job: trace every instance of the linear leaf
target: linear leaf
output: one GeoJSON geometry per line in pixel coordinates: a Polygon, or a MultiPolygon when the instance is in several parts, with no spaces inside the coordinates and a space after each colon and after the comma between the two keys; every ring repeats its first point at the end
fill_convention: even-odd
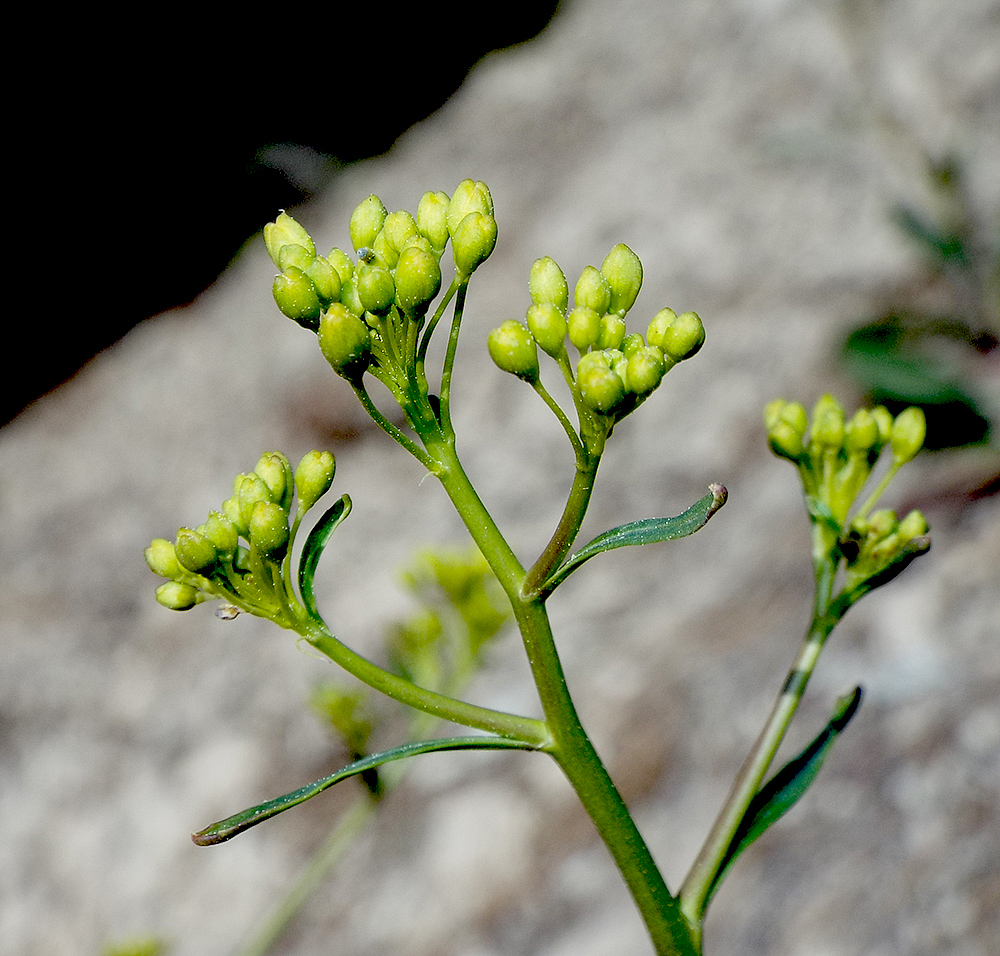
{"type": "Polygon", "coordinates": [[[800,754],[790,761],[761,788],[750,803],[713,880],[706,898],[706,906],[718,888],[733,862],[760,836],[775,823],[800,799],[816,777],[836,739],[853,717],[859,707],[862,695],[861,687],[856,687],[852,692],[839,699],[829,722],[817,736],[800,754]]]}
{"type": "Polygon", "coordinates": [[[726,502],[728,493],[722,484],[712,484],[710,493],[701,499],[680,515],[672,517],[640,519],[609,530],[599,535],[578,551],[568,557],[565,562],[551,574],[540,590],[542,594],[549,594],[571,573],[589,559],[601,553],[623,547],[657,543],[687,536],[701,529],[707,522],[726,502]]]}
{"type": "Polygon", "coordinates": [[[337,526],[347,517],[351,509],[351,499],[345,494],[326,511],[311,531],[303,547],[299,565],[299,586],[304,605],[313,617],[319,617],[313,590],[313,580],[320,556],[337,526]]]}
{"type": "Polygon", "coordinates": [[[410,743],[360,759],[323,778],[284,795],[238,813],[193,834],[192,839],[197,845],[208,846],[225,842],[240,833],[292,807],[302,803],[341,781],[392,761],[431,752],[479,749],[507,749],[530,750],[537,749],[534,745],[520,740],[495,736],[461,736],[410,743]]]}

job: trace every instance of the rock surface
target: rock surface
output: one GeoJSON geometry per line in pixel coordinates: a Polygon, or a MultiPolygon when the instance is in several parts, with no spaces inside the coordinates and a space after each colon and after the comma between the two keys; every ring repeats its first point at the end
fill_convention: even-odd
{"type": "MultiPolygon", "coordinates": [[[[345,244],[349,211],[372,190],[395,209],[470,175],[491,185],[502,238],[473,286],[456,388],[462,453],[487,502],[526,560],[543,545],[568,485],[571,460],[553,420],[526,387],[494,370],[483,347],[487,330],[525,310],[527,269],[536,255],[552,254],[570,276],[623,240],[642,256],[647,279],[635,314],[696,308],[710,336],[701,356],[670,374],[656,397],[615,433],[584,535],[647,513],[678,513],[717,479],[729,487],[731,503],[697,537],[644,553],[616,552],[570,581],[551,604],[568,674],[583,714],[673,886],[682,877],[783,677],[808,614],[807,534],[793,471],[765,451],[759,409],[776,394],[811,401],[827,389],[857,401],[834,360],[845,331],[924,267],[887,215],[893,201],[926,202],[917,149],[963,155],[976,208],[989,220],[1000,208],[1000,116],[996,6],[984,0],[961,0],[944,19],[932,0],[840,4],[576,0],[535,43],[485,59],[444,109],[403,136],[389,154],[344,173],[332,192],[296,213],[322,245],[345,244]]],[[[332,448],[355,509],[321,568],[320,598],[339,634],[376,656],[382,627],[407,608],[393,575],[418,543],[457,540],[460,530],[439,488],[360,417],[307,334],[280,318],[268,299],[271,265],[257,242],[193,305],[143,325],[0,433],[0,616],[0,760],[0,953],[11,956],[81,956],[127,934],[161,934],[175,956],[233,955],[351,799],[334,793],[218,849],[194,848],[186,834],[235,810],[319,776],[341,759],[301,702],[326,669],[273,627],[245,617],[224,624],[204,608],[179,616],[157,607],[140,551],[150,538],[201,520],[264,449],[332,448]]],[[[965,499],[949,494],[997,471],[997,448],[920,458],[890,495],[899,509],[921,506],[932,520],[933,552],[849,615],[814,678],[793,743],[807,739],[842,692],[861,682],[868,698],[807,799],[742,860],[712,907],[706,951],[755,956],[986,956],[1000,934],[1000,513],[995,498],[965,499]]],[[[277,947],[274,956],[621,956],[649,952],[643,928],[606,855],[556,772],[539,757],[435,755],[418,764],[277,947]]],[[[532,711],[532,690],[516,637],[503,638],[471,695],[486,704],[532,711]]]]}

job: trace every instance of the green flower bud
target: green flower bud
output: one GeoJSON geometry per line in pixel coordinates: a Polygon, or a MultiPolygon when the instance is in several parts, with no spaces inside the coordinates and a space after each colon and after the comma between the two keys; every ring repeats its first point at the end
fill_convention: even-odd
{"type": "Polygon", "coordinates": [[[201,532],[186,528],[182,528],[178,531],[174,546],[177,559],[183,568],[195,574],[210,576],[217,564],[218,556],[216,548],[201,532]]]}
{"type": "Polygon", "coordinates": [[[662,308],[654,317],[648,326],[646,338],[648,343],[664,349],[664,339],[669,328],[676,321],[677,317],[676,313],[670,308],[662,308]]]}
{"type": "Polygon", "coordinates": [[[290,505],[293,489],[293,477],[290,464],[286,456],[279,452],[267,452],[262,455],[254,469],[254,473],[262,479],[270,492],[271,500],[278,503],[287,510],[290,505]]]}
{"type": "Polygon", "coordinates": [[[203,532],[205,536],[216,548],[220,555],[231,556],[235,551],[238,544],[239,532],[235,524],[227,516],[216,511],[211,511],[205,523],[203,532]]]}
{"type": "Polygon", "coordinates": [[[878,429],[877,447],[880,449],[889,443],[891,439],[893,423],[893,418],[890,412],[883,406],[878,406],[871,410],[872,417],[875,419],[878,429]]]}
{"type": "Polygon", "coordinates": [[[804,453],[804,448],[802,435],[786,422],[779,419],[769,430],[767,435],[769,446],[775,455],[788,459],[794,462],[798,461],[804,453]]]}
{"type": "Polygon", "coordinates": [[[565,313],[568,305],[568,283],[562,270],[554,260],[547,256],[538,258],[533,262],[529,274],[529,293],[534,305],[546,303],[554,305],[560,312],[565,313]]]}
{"type": "Polygon", "coordinates": [[[388,269],[375,265],[364,264],[359,267],[357,275],[357,287],[358,297],[365,310],[376,315],[386,315],[393,306],[395,298],[395,287],[392,276],[388,269]]]}
{"type": "Polygon", "coordinates": [[[334,247],[330,252],[326,258],[331,267],[336,271],[341,284],[345,283],[353,277],[354,271],[354,263],[350,256],[338,248],[334,247]]]}
{"type": "Polygon", "coordinates": [[[565,348],[564,342],[567,331],[567,322],[562,311],[556,304],[549,302],[534,303],[527,311],[527,324],[532,336],[543,351],[554,357],[558,356],[565,348]]]}
{"type": "Polygon", "coordinates": [[[901,521],[898,526],[898,534],[904,543],[916,537],[922,536],[927,534],[929,530],[929,526],[925,516],[918,510],[912,510],[901,521]]]}
{"type": "Polygon", "coordinates": [[[353,211],[350,219],[349,232],[353,247],[356,252],[363,248],[373,246],[376,238],[381,230],[387,215],[386,209],[378,197],[372,194],[362,201],[353,211]]]}
{"type": "Polygon", "coordinates": [[[290,267],[288,272],[275,276],[272,288],[273,297],[280,311],[304,327],[313,330],[317,327],[322,309],[320,299],[315,286],[307,275],[297,268],[290,267]]]}
{"type": "Polygon", "coordinates": [[[427,191],[422,197],[418,205],[416,221],[418,230],[431,244],[435,251],[440,255],[447,243],[449,236],[447,215],[450,199],[446,193],[440,191],[436,192],[427,191]]]}
{"type": "Polygon", "coordinates": [[[294,479],[298,498],[298,508],[300,516],[309,510],[331,487],[334,477],[336,465],[334,455],[328,451],[313,450],[305,455],[300,461],[295,471],[294,479]]]}
{"type": "Polygon", "coordinates": [[[254,473],[242,476],[235,495],[239,509],[239,527],[249,532],[251,518],[256,504],[260,502],[272,502],[271,493],[264,481],[254,473]]]}
{"type": "Polygon", "coordinates": [[[459,184],[450,199],[446,215],[446,222],[448,231],[453,241],[457,231],[466,216],[473,212],[477,212],[485,216],[492,217],[494,211],[493,202],[488,187],[483,182],[466,179],[459,184]]]}
{"type": "MultiPolygon", "coordinates": [[[[631,333],[626,335],[621,344],[620,349],[628,359],[639,350],[647,346],[640,333],[631,333]]],[[[662,351],[658,349],[660,361],[663,360],[662,351]]]]}
{"type": "Polygon", "coordinates": [[[177,558],[174,544],[166,539],[158,538],[153,540],[144,551],[144,558],[151,571],[159,576],[170,579],[174,579],[181,576],[184,572],[177,558]]]}
{"type": "Polygon", "coordinates": [[[916,406],[911,406],[900,413],[893,422],[891,434],[891,444],[894,462],[897,466],[910,462],[923,446],[926,435],[926,420],[923,410],[916,406]]]}
{"type": "Polygon", "coordinates": [[[496,245],[498,233],[496,222],[492,215],[472,212],[465,217],[452,234],[452,253],[457,271],[464,276],[470,276],[475,269],[489,257],[496,245]]]}
{"type": "Polygon", "coordinates": [[[609,313],[600,318],[600,328],[597,345],[598,349],[619,349],[623,342],[626,334],[626,325],[624,319],[616,313],[609,313]]]}
{"type": "Polygon", "coordinates": [[[694,311],[688,311],[677,316],[664,330],[660,346],[665,354],[676,363],[691,357],[699,351],[705,340],[705,331],[700,318],[694,311]]]}
{"type": "Polygon", "coordinates": [[[400,255],[395,274],[395,298],[399,306],[405,313],[423,315],[440,290],[442,277],[439,261],[433,254],[415,244],[405,247],[400,255]]]}
{"type": "Polygon", "coordinates": [[[610,310],[612,295],[612,290],[607,278],[596,268],[588,265],[581,274],[574,291],[574,299],[575,305],[590,308],[602,315],[610,310]]]}
{"type": "Polygon", "coordinates": [[[845,424],[843,407],[832,395],[826,394],[819,399],[813,409],[812,424],[810,443],[815,446],[817,451],[824,450],[839,451],[843,445],[845,424]]]}
{"type": "Polygon", "coordinates": [[[866,535],[873,540],[883,539],[896,531],[898,520],[896,513],[890,509],[880,509],[869,516],[867,520],[866,535]]]}
{"type": "Polygon", "coordinates": [[[234,495],[222,502],[222,513],[225,518],[232,523],[239,535],[245,536],[247,532],[247,527],[242,521],[239,505],[238,492],[234,492],[234,495]]]}
{"type": "Polygon", "coordinates": [[[626,392],[626,384],[613,369],[606,354],[601,351],[584,354],[578,361],[576,383],[581,399],[588,408],[603,413],[610,413],[624,399],[626,392]]]}
{"type": "Polygon", "coordinates": [[[324,356],[337,373],[350,381],[357,381],[367,369],[370,361],[371,333],[366,323],[341,303],[334,303],[321,319],[318,335],[319,345],[324,356]]]}
{"type": "Polygon", "coordinates": [[[174,581],[170,581],[159,586],[155,592],[155,597],[158,603],[169,609],[181,611],[190,609],[205,599],[204,595],[193,586],[174,581]]]}
{"type": "Polygon", "coordinates": [[[272,502],[260,501],[254,505],[249,525],[249,541],[266,557],[281,558],[289,540],[288,514],[279,505],[272,502]]]}
{"type": "Polygon", "coordinates": [[[323,308],[328,308],[331,303],[339,300],[341,289],[341,281],[339,273],[327,260],[321,257],[315,257],[305,272],[314,286],[316,290],[323,308]]]}
{"type": "Polygon", "coordinates": [[[639,259],[632,250],[624,244],[618,243],[609,253],[602,264],[600,271],[608,281],[611,289],[611,301],[608,311],[624,316],[632,307],[638,295],[642,281],[642,267],[639,259]]]}
{"type": "Polygon", "coordinates": [[[355,277],[347,280],[342,284],[340,298],[340,303],[344,306],[353,314],[358,317],[363,316],[366,311],[359,297],[357,283],[355,277]]]}
{"type": "Polygon", "coordinates": [[[527,328],[514,320],[508,320],[490,333],[488,340],[488,350],[496,365],[502,370],[510,373],[530,382],[537,380],[539,369],[536,344],[527,328]]]}
{"type": "Polygon", "coordinates": [[[278,255],[278,267],[284,273],[290,268],[295,268],[305,272],[310,266],[314,260],[315,256],[302,246],[296,243],[282,245],[278,255]]]}
{"type": "Polygon", "coordinates": [[[577,306],[567,315],[568,333],[571,342],[578,350],[582,352],[596,345],[600,334],[601,318],[600,314],[593,310],[582,306],[577,306]]]}
{"type": "Polygon", "coordinates": [[[396,253],[398,257],[408,239],[418,234],[417,225],[412,215],[407,210],[399,210],[389,214],[386,218],[381,231],[387,243],[396,253]]]}
{"type": "Polygon", "coordinates": [[[871,412],[863,408],[858,410],[846,424],[844,446],[847,453],[866,453],[875,446],[878,441],[879,433],[878,425],[871,412]]]}
{"type": "Polygon", "coordinates": [[[306,250],[309,255],[314,256],[316,252],[315,246],[312,239],[303,227],[283,210],[274,221],[265,225],[263,232],[264,240],[269,256],[278,268],[282,268],[279,261],[281,250],[285,245],[297,245],[306,250]]]}
{"type": "Polygon", "coordinates": [[[634,349],[630,355],[626,353],[628,362],[627,366],[626,385],[628,391],[637,395],[644,395],[650,393],[656,389],[660,383],[666,370],[662,352],[654,346],[643,346],[634,349]]]}

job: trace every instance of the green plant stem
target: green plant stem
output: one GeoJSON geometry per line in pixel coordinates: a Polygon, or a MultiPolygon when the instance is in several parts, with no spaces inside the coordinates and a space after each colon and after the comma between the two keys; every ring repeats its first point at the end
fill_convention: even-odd
{"type": "Polygon", "coordinates": [[[460,282],[456,276],[457,287],[451,328],[442,371],[439,397],[440,401],[440,426],[446,436],[454,438],[454,430],[451,418],[450,407],[450,395],[452,375],[468,287],[468,278],[460,282]]]}
{"type": "MultiPolygon", "coordinates": [[[[635,901],[659,956],[697,956],[692,930],[670,892],[624,802],[580,722],[569,692],[542,597],[525,593],[526,574],[473,487],[457,457],[452,440],[429,446],[427,451],[440,462],[439,479],[510,600],[519,627],[552,741],[545,748],[561,767],[610,852],[635,901]]],[[[578,473],[571,497],[575,504],[564,512],[558,544],[545,552],[554,556],[569,549],[592,491],[596,462],[592,468],[578,473]]]]}
{"type": "MultiPolygon", "coordinates": [[[[751,801],[763,785],[765,775],[777,752],[800,702],[826,640],[839,618],[830,614],[836,560],[828,553],[823,561],[817,561],[813,616],[800,649],[766,721],[740,769],[724,804],[712,828],[682,885],[679,896],[682,910],[690,923],[698,928],[699,944],[702,924],[715,877],[751,801]]],[[[818,538],[820,530],[814,526],[814,537],[818,538]]]]}

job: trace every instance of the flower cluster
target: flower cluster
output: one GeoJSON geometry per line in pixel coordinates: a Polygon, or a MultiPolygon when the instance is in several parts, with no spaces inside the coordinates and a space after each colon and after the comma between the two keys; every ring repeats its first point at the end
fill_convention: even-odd
{"type": "Polygon", "coordinates": [[[599,269],[587,265],[575,285],[573,307],[569,307],[569,287],[562,269],[549,257],[538,258],[532,265],[529,278],[530,304],[524,324],[511,319],[492,331],[488,340],[490,354],[497,366],[537,386],[539,378],[538,347],[557,362],[570,388],[580,417],[582,435],[589,448],[597,453],[614,423],[632,411],[658,387],[665,373],[679,362],[696,354],[706,338],[702,322],[695,312],[676,313],[665,307],[650,322],[644,339],[642,333],[627,331],[625,316],[634,305],[642,283],[642,267],[639,258],[623,243],[612,248],[599,269]],[[566,339],[580,354],[575,364],[570,360],[566,339]]]}
{"type": "Polygon", "coordinates": [[[818,531],[819,553],[813,558],[820,561],[832,554],[846,563],[845,594],[869,590],[898,573],[906,563],[929,548],[928,523],[921,512],[914,510],[900,520],[891,509],[872,510],[899,469],[914,458],[923,445],[926,433],[925,415],[919,407],[909,407],[894,418],[886,408],[860,409],[848,420],[841,404],[828,394],[818,400],[813,410],[811,428],[806,410],[800,403],[779,399],[767,404],[763,415],[772,452],[797,464],[813,522],[818,531]],[[873,491],[851,515],[853,509],[884,450],[891,454],[890,464],[873,491]]]}
{"type": "Polygon", "coordinates": [[[284,212],[264,229],[265,244],[280,273],[274,279],[273,294],[280,311],[317,334],[322,352],[336,372],[356,384],[368,370],[399,395],[417,374],[435,318],[421,341],[420,335],[430,303],[437,297],[442,285],[441,259],[450,240],[455,270],[455,286],[462,286],[494,249],[498,237],[492,198],[486,184],[468,179],[459,184],[451,198],[445,192],[425,192],[414,215],[405,210],[389,212],[378,197],[370,194],[351,214],[349,230],[355,258],[335,247],[326,257],[318,256],[313,240],[302,226],[284,212]]]}
{"type": "Polygon", "coordinates": [[[313,451],[304,456],[293,473],[289,460],[279,452],[264,453],[252,473],[235,476],[232,495],[197,528],[179,528],[174,541],[157,538],[143,552],[151,571],[169,580],[156,589],[156,601],[172,610],[187,610],[210,598],[223,601],[219,616],[232,617],[241,610],[272,619],[286,627],[293,627],[307,615],[296,596],[290,578],[289,553],[302,518],[331,487],[335,470],[334,456],[328,452],[313,451]],[[297,497],[294,518],[291,509],[295,493],[297,497]]]}

